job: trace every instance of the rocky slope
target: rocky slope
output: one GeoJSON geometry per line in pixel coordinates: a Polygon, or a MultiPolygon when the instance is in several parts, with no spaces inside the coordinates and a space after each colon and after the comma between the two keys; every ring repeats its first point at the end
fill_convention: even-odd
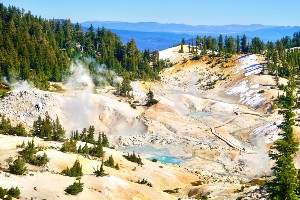
{"type": "Polygon", "coordinates": [[[16,145],[32,138],[0,135],[1,168],[0,183],[4,187],[17,186],[21,189],[21,199],[31,198],[46,199],[175,199],[207,195],[212,199],[234,199],[243,196],[249,199],[262,199],[258,183],[264,182],[264,177],[272,175],[271,169],[272,163],[268,156],[268,148],[278,137],[278,128],[281,118],[273,108],[272,102],[278,93],[273,78],[265,73],[266,67],[262,56],[258,55],[235,56],[234,58],[226,60],[204,58],[200,61],[189,60],[189,53],[178,54],[179,46],[161,52],[160,57],[177,64],[161,73],[161,82],[132,82],[134,99],[119,98],[113,94],[114,88],[101,88],[96,95],[90,85],[91,80],[87,78],[82,87],[71,87],[67,84],[63,85],[66,91],[60,93],[39,91],[25,84],[18,87],[0,102],[0,112],[10,118],[13,123],[23,122],[29,130],[37,116],[48,112],[52,118],[58,116],[69,134],[72,130],[94,125],[97,131],[102,131],[108,134],[110,143],[115,146],[115,150],[106,148],[105,159],[112,155],[120,167],[120,171],[105,167],[109,175],[101,178],[93,176],[93,167],[100,165],[101,160],[90,157],[86,158],[76,154],[63,153],[58,150],[62,144],[58,142],[48,142],[35,138],[36,143],[46,147],[45,151],[51,160],[45,167],[37,168],[29,165],[30,173],[24,176],[17,176],[7,173],[7,159],[18,155],[16,145]],[[64,189],[76,180],[59,174],[64,168],[73,164],[77,157],[83,165],[84,177],[83,175],[84,191],[75,197],[65,194],[64,189]],[[122,155],[133,151],[140,154],[145,164],[141,167],[126,160],[122,155]],[[143,106],[150,87],[159,103],[149,108],[143,106]],[[137,180],[144,178],[152,183],[153,187],[137,184],[137,180]],[[134,110],[130,105],[134,100],[138,107],[134,110]],[[155,158],[160,162],[156,163],[146,160],[155,158]],[[174,192],[170,194],[165,192],[167,190],[174,192]],[[194,186],[190,183],[198,181],[194,186]]]}

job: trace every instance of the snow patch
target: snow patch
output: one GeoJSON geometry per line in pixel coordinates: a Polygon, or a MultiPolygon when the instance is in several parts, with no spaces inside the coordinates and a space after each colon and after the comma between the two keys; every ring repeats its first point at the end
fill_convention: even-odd
{"type": "Polygon", "coordinates": [[[279,135],[279,131],[278,126],[277,124],[281,124],[281,121],[280,121],[273,123],[262,126],[257,128],[252,131],[251,135],[255,135],[253,136],[258,137],[259,135],[264,136],[264,139],[266,144],[271,143],[277,140],[283,138],[279,135]]]}
{"type": "Polygon", "coordinates": [[[171,47],[173,48],[169,48],[159,52],[159,58],[164,60],[168,59],[172,59],[177,57],[177,56],[174,51],[176,51],[177,47],[171,47]]]}
{"type": "Polygon", "coordinates": [[[259,91],[255,90],[251,90],[253,89],[257,89],[259,86],[259,84],[248,86],[248,80],[245,80],[238,83],[238,86],[234,87],[231,88],[226,91],[226,94],[231,95],[239,95],[240,98],[239,103],[245,104],[250,106],[255,107],[261,106],[264,104],[265,100],[265,98],[263,98],[262,99],[261,94],[256,93],[259,91]]]}
{"type": "Polygon", "coordinates": [[[227,94],[232,95],[230,94],[244,93],[248,91],[249,89],[247,85],[248,80],[246,80],[241,82],[240,81],[239,86],[232,88],[226,91],[227,94]]]}
{"type": "Polygon", "coordinates": [[[253,74],[258,74],[262,72],[263,66],[259,64],[258,59],[256,55],[253,54],[251,55],[239,57],[239,58],[235,60],[238,61],[241,63],[241,67],[240,65],[235,73],[236,74],[244,70],[246,70],[245,76],[249,76],[253,74]]]}

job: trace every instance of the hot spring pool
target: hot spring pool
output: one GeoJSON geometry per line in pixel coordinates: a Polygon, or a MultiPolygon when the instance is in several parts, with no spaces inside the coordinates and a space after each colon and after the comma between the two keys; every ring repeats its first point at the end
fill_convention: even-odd
{"type": "Polygon", "coordinates": [[[166,145],[163,147],[159,145],[145,145],[143,146],[135,146],[123,148],[119,149],[127,152],[134,152],[138,154],[145,154],[149,156],[150,157],[147,157],[148,160],[157,159],[157,161],[164,163],[175,164],[180,164],[184,161],[178,157],[169,154],[168,148],[177,148],[170,145],[171,146],[166,146],[166,145]]]}
{"type": "Polygon", "coordinates": [[[182,163],[181,159],[177,157],[173,156],[154,156],[156,157],[151,157],[147,158],[148,160],[157,159],[157,161],[159,161],[163,163],[174,164],[176,164],[177,165],[182,163]]]}

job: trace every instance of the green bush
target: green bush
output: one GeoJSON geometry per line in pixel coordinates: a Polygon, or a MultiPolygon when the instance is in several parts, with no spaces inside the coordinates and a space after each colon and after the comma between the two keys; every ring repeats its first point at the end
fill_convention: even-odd
{"type": "Polygon", "coordinates": [[[17,159],[13,162],[14,163],[9,165],[9,169],[10,173],[18,175],[22,175],[27,172],[27,166],[26,168],[25,163],[22,158],[18,157],[18,159],[17,159]]]}
{"type": "Polygon", "coordinates": [[[73,177],[78,177],[83,175],[82,169],[82,165],[80,163],[78,159],[77,159],[74,164],[71,168],[68,167],[64,170],[62,172],[63,175],[73,177]]]}
{"type": "Polygon", "coordinates": [[[28,135],[23,125],[20,122],[16,127],[12,126],[9,118],[7,118],[3,115],[4,116],[1,116],[0,128],[0,132],[1,134],[5,134],[21,136],[26,136],[28,135]]]}
{"type": "Polygon", "coordinates": [[[115,166],[115,169],[118,170],[120,169],[119,166],[118,162],[115,166]]]}
{"type": "Polygon", "coordinates": [[[104,156],[105,152],[104,152],[102,144],[96,144],[98,145],[94,145],[90,150],[89,153],[91,156],[102,157],[104,156]]]}
{"type": "Polygon", "coordinates": [[[102,177],[107,175],[109,174],[106,174],[103,168],[103,164],[102,162],[100,169],[98,165],[96,169],[94,167],[93,170],[94,168],[94,173],[96,176],[97,177],[101,176],[102,177]]]}
{"type": "Polygon", "coordinates": [[[34,156],[30,163],[31,164],[39,166],[43,166],[47,164],[49,162],[49,158],[48,158],[46,153],[42,154],[44,155],[40,155],[34,156]]]}
{"type": "Polygon", "coordinates": [[[150,107],[151,106],[156,104],[159,102],[155,99],[154,98],[154,94],[150,89],[147,94],[147,101],[146,106],[150,107]]]}
{"type": "Polygon", "coordinates": [[[168,194],[178,193],[178,190],[174,189],[175,190],[163,190],[163,192],[170,193],[168,194]]]}
{"type": "Polygon", "coordinates": [[[133,154],[129,154],[129,152],[127,155],[123,155],[123,157],[124,157],[128,160],[132,162],[134,162],[138,164],[139,165],[143,165],[142,160],[139,155],[137,157],[133,151],[133,154]]]}
{"type": "Polygon", "coordinates": [[[140,184],[144,184],[150,187],[152,187],[152,184],[150,182],[143,178],[142,180],[139,179],[136,183],[140,184]]]}
{"type": "Polygon", "coordinates": [[[73,184],[68,186],[64,191],[68,193],[69,194],[73,195],[77,195],[79,193],[83,191],[83,186],[84,184],[79,181],[78,182],[74,182],[73,184]]]}
{"type": "Polygon", "coordinates": [[[11,197],[18,198],[20,197],[20,189],[17,187],[13,188],[15,187],[12,187],[8,190],[1,187],[0,188],[0,199],[7,200],[9,200],[13,198],[11,197]]]}
{"type": "Polygon", "coordinates": [[[63,152],[77,152],[77,148],[76,145],[77,141],[72,139],[68,140],[66,140],[62,146],[60,150],[63,152]]]}
{"type": "Polygon", "coordinates": [[[262,90],[260,90],[256,93],[261,94],[265,92],[266,91],[262,90]]]}
{"type": "Polygon", "coordinates": [[[25,136],[29,135],[28,134],[24,127],[20,122],[18,125],[14,127],[12,126],[10,129],[8,133],[9,133],[9,135],[25,136]]]}
{"type": "Polygon", "coordinates": [[[136,105],[134,104],[130,104],[130,107],[134,109],[136,109],[136,105]]]}
{"type": "Polygon", "coordinates": [[[18,198],[20,197],[20,189],[17,187],[13,188],[15,187],[11,187],[7,192],[7,194],[11,196],[11,197],[18,198]]]}
{"type": "Polygon", "coordinates": [[[105,166],[117,169],[118,170],[117,168],[119,168],[119,166],[117,163],[115,166],[114,160],[112,156],[112,154],[107,161],[106,159],[105,163],[104,161],[104,166],[105,166]]]}
{"type": "Polygon", "coordinates": [[[204,182],[199,180],[200,181],[196,181],[191,183],[193,187],[194,186],[198,186],[204,184],[204,182]]]}
{"type": "Polygon", "coordinates": [[[27,144],[21,152],[21,154],[23,158],[26,162],[31,162],[34,158],[34,154],[38,153],[37,152],[37,149],[35,147],[34,140],[30,141],[28,141],[27,144]]]}
{"type": "MultiPolygon", "coordinates": [[[[25,146],[21,153],[21,154],[23,157],[24,161],[33,165],[42,166],[46,165],[49,161],[49,159],[45,153],[42,155],[34,155],[40,150],[44,150],[40,147],[36,147],[34,143],[34,140],[33,140],[30,142],[29,140],[27,146],[25,146]]],[[[23,146],[24,143],[23,142],[21,146],[23,146]]]]}

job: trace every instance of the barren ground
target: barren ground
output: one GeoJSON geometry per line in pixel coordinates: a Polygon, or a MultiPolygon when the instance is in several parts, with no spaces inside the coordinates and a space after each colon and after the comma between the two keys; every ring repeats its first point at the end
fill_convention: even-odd
{"type": "MultiPolygon", "coordinates": [[[[11,118],[13,123],[23,122],[29,130],[34,120],[48,112],[52,118],[58,116],[68,133],[72,130],[94,125],[97,131],[102,131],[108,134],[110,142],[116,149],[105,148],[105,161],[111,154],[120,166],[120,171],[106,167],[105,170],[109,175],[105,177],[95,177],[92,169],[101,163],[100,159],[60,152],[59,147],[63,144],[58,142],[48,142],[35,138],[35,143],[47,147],[45,151],[51,161],[44,167],[28,166],[29,174],[22,176],[15,176],[6,172],[7,166],[6,160],[10,157],[17,158],[18,150],[15,145],[31,139],[21,137],[1,135],[0,160],[1,166],[0,183],[2,187],[18,186],[21,191],[21,199],[97,199],[173,199],[193,197],[200,195],[207,195],[213,199],[235,199],[242,196],[252,199],[262,199],[257,193],[251,192],[259,187],[249,181],[273,175],[270,169],[272,163],[268,156],[268,148],[278,137],[279,130],[276,125],[280,123],[281,118],[273,108],[272,102],[278,93],[272,76],[263,74],[264,58],[259,55],[237,56],[226,61],[214,59],[211,63],[209,58],[198,61],[183,59],[189,57],[188,53],[178,54],[179,46],[161,52],[160,57],[176,63],[173,67],[164,70],[161,74],[161,81],[153,82],[132,82],[134,98],[130,100],[113,95],[114,87],[99,88],[97,94],[78,88],[57,93],[41,91],[28,87],[16,90],[0,102],[0,112],[11,118]],[[64,189],[76,180],[59,174],[64,168],[73,164],[77,157],[82,162],[84,174],[82,180],[85,189],[77,196],[66,195],[64,189]],[[141,167],[126,160],[122,155],[133,151],[140,154],[145,164],[141,167]],[[159,103],[149,108],[143,106],[149,87],[153,92],[159,103]],[[143,177],[152,183],[153,187],[134,183],[143,177]],[[136,110],[129,106],[132,101],[138,101],[136,110]],[[173,190],[177,188],[177,193],[168,194],[162,190],[173,190]],[[191,183],[199,180],[201,184],[193,187],[191,183]],[[146,159],[158,158],[157,164],[146,159]],[[246,186],[244,190],[240,190],[242,186],[246,186]]],[[[299,167],[299,157],[297,153],[295,163],[299,167]]]]}

